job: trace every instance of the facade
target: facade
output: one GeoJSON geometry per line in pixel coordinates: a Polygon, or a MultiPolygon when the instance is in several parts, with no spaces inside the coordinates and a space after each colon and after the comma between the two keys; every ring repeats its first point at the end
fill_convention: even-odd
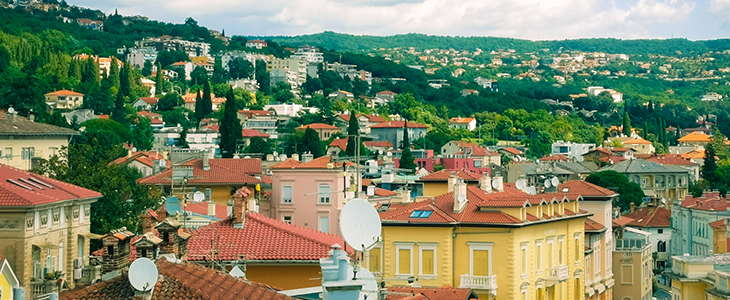
{"type": "Polygon", "coordinates": [[[571,180],[582,180],[586,178],[591,174],[596,171],[597,166],[590,162],[559,161],[555,160],[551,161],[541,161],[534,163],[525,162],[525,163],[510,164],[507,169],[506,182],[515,182],[521,178],[525,177],[527,186],[536,186],[541,187],[546,179],[552,178],[553,176],[558,178],[560,182],[565,182],[571,180]]]}
{"type": "Polygon", "coordinates": [[[264,110],[269,111],[274,110],[277,116],[281,117],[286,116],[291,117],[295,117],[299,115],[300,111],[305,111],[311,113],[317,113],[319,108],[311,107],[305,107],[300,104],[272,104],[264,106],[264,110]]]}
{"type": "Polygon", "coordinates": [[[675,201],[671,207],[672,213],[672,220],[671,224],[672,232],[672,239],[670,243],[671,255],[676,256],[680,256],[685,254],[692,255],[705,255],[710,254],[714,247],[713,242],[713,231],[709,224],[716,221],[726,218],[730,218],[730,213],[727,209],[730,205],[726,198],[721,197],[717,191],[710,193],[705,193],[702,197],[694,198],[688,195],[684,201],[675,201]]]}
{"type": "Polygon", "coordinates": [[[462,181],[457,181],[451,192],[426,200],[414,202],[394,202],[378,206],[383,226],[383,242],[371,250],[366,261],[370,271],[385,278],[395,278],[386,285],[405,284],[408,277],[414,277],[421,286],[451,286],[471,289],[482,299],[513,299],[584,299],[584,223],[588,214],[578,207],[579,194],[569,193],[530,195],[506,186],[493,190],[490,178],[484,177],[478,186],[468,186],[462,181]]]}
{"type": "Polygon", "coordinates": [[[340,132],[340,128],[335,126],[330,125],[321,123],[312,123],[314,124],[303,125],[295,129],[298,131],[304,131],[309,128],[314,130],[318,133],[320,141],[327,140],[336,133],[340,132]]]}
{"type": "Polygon", "coordinates": [[[650,202],[647,207],[643,207],[634,211],[629,214],[624,216],[634,220],[626,224],[626,226],[638,229],[650,233],[649,238],[649,242],[652,249],[652,253],[656,253],[654,263],[653,269],[664,269],[669,258],[670,254],[672,233],[671,224],[671,210],[665,207],[659,206],[659,203],[650,202]]]}
{"type": "Polygon", "coordinates": [[[278,134],[276,130],[277,128],[277,121],[278,119],[275,114],[270,111],[266,110],[239,110],[237,114],[238,118],[241,122],[243,129],[253,129],[265,134],[267,134],[272,138],[277,138],[278,134]]]}
{"type": "Polygon", "coordinates": [[[653,275],[652,268],[653,264],[652,259],[652,251],[651,246],[648,240],[649,233],[639,230],[631,228],[616,228],[617,233],[615,248],[613,252],[613,269],[615,272],[614,299],[629,299],[652,300],[652,291],[653,275]]]}
{"type": "Polygon", "coordinates": [[[346,164],[347,169],[343,175],[343,162],[332,162],[329,156],[325,156],[315,159],[311,159],[311,154],[304,154],[301,162],[293,159],[286,160],[271,167],[272,175],[271,217],[284,222],[309,228],[327,233],[339,234],[339,214],[347,198],[343,191],[347,189],[351,192],[357,189],[355,171],[350,162],[346,164]]]}
{"type": "MultiPolygon", "coordinates": [[[[267,69],[270,73],[275,70],[280,70],[288,73],[292,73],[294,77],[293,82],[290,82],[291,88],[295,89],[299,87],[306,81],[307,71],[307,66],[308,64],[306,60],[299,59],[293,58],[271,58],[267,63],[267,69]]],[[[271,81],[272,87],[278,82],[282,80],[273,81],[273,76],[271,81]]]]}
{"type": "Polygon", "coordinates": [[[138,151],[133,153],[130,151],[128,155],[117,159],[109,164],[126,165],[139,170],[142,176],[148,176],[163,171],[169,163],[162,154],[152,151],[138,151]],[[165,163],[161,163],[160,160],[165,160],[165,163]]]}
{"type": "Polygon", "coordinates": [[[293,58],[306,61],[310,64],[316,64],[324,62],[323,53],[319,52],[317,48],[308,46],[299,47],[295,53],[290,56],[293,58]]]}
{"type": "Polygon", "coordinates": [[[583,155],[587,153],[591,150],[595,148],[594,144],[566,142],[562,141],[558,141],[553,143],[551,147],[551,155],[564,155],[567,157],[572,158],[580,162],[583,161],[583,155]]]}
{"type": "Polygon", "coordinates": [[[404,126],[407,123],[409,141],[413,141],[426,136],[427,126],[422,124],[404,121],[387,121],[370,126],[371,134],[376,140],[383,141],[390,141],[397,149],[403,140],[404,126]]]}
{"type": "Polygon", "coordinates": [[[16,272],[18,279],[26,291],[27,299],[51,292],[55,285],[46,283],[45,276],[48,272],[62,271],[69,286],[73,287],[82,276],[74,276],[84,270],[88,272],[89,260],[89,240],[95,236],[90,233],[90,205],[102,196],[100,193],[8,166],[0,164],[0,193],[6,196],[0,198],[0,218],[3,228],[0,232],[0,252],[9,262],[10,267],[16,272]]]}
{"type": "Polygon", "coordinates": [[[77,131],[47,124],[35,122],[31,119],[20,116],[16,113],[8,113],[4,111],[0,111],[0,163],[24,170],[30,170],[33,166],[33,159],[42,158],[48,159],[58,154],[62,148],[68,146],[69,140],[78,133],[77,131]]]}
{"type": "Polygon", "coordinates": [[[687,169],[690,175],[690,180],[697,182],[700,178],[700,165],[690,160],[685,158],[680,155],[674,154],[665,154],[665,155],[653,157],[646,160],[654,162],[664,165],[671,165],[681,167],[687,169]]]}
{"type": "Polygon", "coordinates": [[[251,139],[255,137],[259,137],[265,140],[266,140],[270,137],[268,134],[260,132],[254,129],[243,129],[242,132],[242,145],[240,146],[244,147],[249,146],[251,142],[251,139]]]}
{"type": "Polygon", "coordinates": [[[14,296],[15,289],[20,287],[20,283],[17,277],[11,267],[7,259],[0,255],[0,300],[11,300],[15,299],[14,296]]]}
{"type": "Polygon", "coordinates": [[[598,172],[609,170],[613,170],[626,176],[629,181],[636,183],[641,187],[647,197],[651,197],[660,199],[675,200],[683,199],[687,194],[690,175],[688,170],[684,168],[672,165],[664,165],[654,162],[641,159],[631,159],[601,168],[598,172]]]}
{"type": "Polygon", "coordinates": [[[193,57],[208,56],[210,49],[210,44],[202,42],[195,42],[177,39],[170,36],[161,36],[159,37],[148,37],[139,41],[135,41],[135,47],[141,49],[148,48],[153,49],[157,52],[166,51],[180,51],[185,52],[188,56],[193,57]]]}
{"type": "Polygon", "coordinates": [[[84,99],[84,94],[76,92],[64,90],[57,91],[45,94],[45,101],[47,105],[53,109],[68,109],[72,110],[82,106],[84,99]]]}
{"type": "MultiPolygon", "coordinates": [[[[381,116],[357,114],[359,128],[359,132],[366,135],[371,133],[370,126],[372,126],[383,122],[386,120],[381,116]]],[[[336,116],[334,120],[334,125],[340,128],[341,132],[347,132],[351,116],[347,114],[341,114],[336,116]]]]}
{"type": "Polygon", "coordinates": [[[637,154],[654,154],[655,150],[651,142],[646,140],[639,137],[621,137],[617,139],[619,139],[622,143],[624,147],[631,148],[635,150],[637,154]]]}
{"type": "Polygon", "coordinates": [[[454,118],[451,118],[449,122],[449,128],[458,129],[466,129],[470,131],[472,131],[476,129],[476,119],[474,118],[467,118],[458,117],[454,118]]]}
{"type": "Polygon", "coordinates": [[[159,98],[149,97],[140,97],[139,99],[132,104],[135,109],[139,110],[143,110],[147,111],[156,110],[159,98]]]}
{"type": "MultiPolygon", "coordinates": [[[[190,149],[204,151],[209,154],[209,158],[218,157],[221,155],[219,145],[220,139],[218,129],[218,125],[214,125],[210,126],[205,126],[198,129],[190,129],[187,134],[187,141],[190,149]]],[[[182,131],[182,129],[177,127],[166,127],[153,133],[155,138],[154,142],[153,149],[160,151],[169,151],[170,147],[175,147],[182,131]]]]}
{"type": "Polygon", "coordinates": [[[730,255],[726,253],[712,255],[672,256],[672,268],[663,274],[671,280],[668,287],[662,287],[671,291],[671,300],[708,299],[730,299],[730,289],[727,283],[730,278],[730,255]]]}
{"type": "MultiPolygon", "coordinates": [[[[449,192],[453,192],[453,187],[459,178],[464,181],[469,186],[479,186],[479,180],[483,177],[481,174],[465,170],[453,170],[445,169],[440,171],[431,173],[415,181],[423,183],[423,196],[430,197],[435,197],[449,192]]],[[[489,173],[485,173],[485,176],[489,177],[489,173]]]]}

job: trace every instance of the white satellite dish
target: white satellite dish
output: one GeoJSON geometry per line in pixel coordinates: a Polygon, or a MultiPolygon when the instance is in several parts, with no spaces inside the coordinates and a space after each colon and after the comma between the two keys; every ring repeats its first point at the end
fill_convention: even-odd
{"type": "Polygon", "coordinates": [[[133,154],[135,152],[137,152],[137,148],[135,147],[133,147],[132,150],[133,154]]]}
{"type": "Polygon", "coordinates": [[[167,163],[168,162],[164,159],[162,159],[159,161],[159,165],[162,167],[166,167],[167,163]]]}
{"type": "Polygon", "coordinates": [[[279,156],[277,151],[274,151],[273,154],[274,157],[278,157],[279,156]]]}
{"type": "Polygon", "coordinates": [[[459,199],[457,199],[460,203],[463,202],[467,201],[467,198],[465,194],[460,194],[456,197],[459,199]]]}
{"type": "Polygon", "coordinates": [[[544,182],[544,187],[546,188],[550,188],[551,186],[551,181],[548,179],[547,178],[544,182]]]}
{"type": "Polygon", "coordinates": [[[380,240],[382,228],[381,221],[377,211],[368,201],[357,198],[348,202],[342,209],[340,215],[340,230],[344,239],[347,244],[357,251],[367,251],[380,240]]]}
{"type": "Polygon", "coordinates": [[[552,177],[551,182],[552,185],[557,187],[559,184],[559,179],[556,177],[552,177]]]}
{"type": "Polygon", "coordinates": [[[158,280],[159,274],[158,270],[155,264],[150,260],[146,258],[138,258],[130,265],[128,275],[130,284],[137,290],[144,292],[152,290],[156,284],[158,280]]]}
{"type": "Polygon", "coordinates": [[[392,152],[388,151],[387,154],[387,156],[390,156],[388,157],[392,156],[392,152]]]}
{"type": "Polygon", "coordinates": [[[9,107],[11,108],[8,108],[7,112],[10,114],[14,114],[16,112],[14,108],[13,107],[9,107]]]}
{"type": "Polygon", "coordinates": [[[204,193],[200,191],[195,191],[197,192],[193,193],[193,199],[192,203],[197,203],[202,202],[205,198],[205,197],[204,193]]]}
{"type": "Polygon", "coordinates": [[[526,185],[526,181],[524,179],[520,179],[516,181],[516,187],[518,190],[522,190],[524,189],[526,185]]]}
{"type": "Polygon", "coordinates": [[[494,189],[498,189],[499,187],[499,182],[497,180],[493,180],[495,181],[492,181],[492,186],[494,189]]]}
{"type": "Polygon", "coordinates": [[[358,271],[356,275],[353,272],[353,267],[349,266],[348,269],[348,278],[353,278],[363,284],[362,290],[360,292],[359,300],[372,299],[378,299],[378,291],[379,291],[377,282],[373,274],[368,270],[364,268],[358,266],[358,271]]]}
{"type": "Polygon", "coordinates": [[[529,186],[531,187],[527,187],[525,191],[529,194],[531,195],[535,195],[536,193],[536,188],[533,186],[529,186]]]}

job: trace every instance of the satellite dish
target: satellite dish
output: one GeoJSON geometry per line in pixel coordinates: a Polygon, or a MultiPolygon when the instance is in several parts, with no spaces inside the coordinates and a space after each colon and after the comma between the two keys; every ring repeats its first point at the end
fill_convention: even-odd
{"type": "Polygon", "coordinates": [[[238,266],[234,266],[230,272],[229,271],[229,275],[240,278],[245,278],[245,272],[242,271],[238,266]]]}
{"type": "Polygon", "coordinates": [[[536,193],[536,188],[533,186],[531,186],[526,188],[526,192],[531,195],[535,195],[536,193]]]}
{"type": "Polygon", "coordinates": [[[360,292],[359,300],[372,299],[378,299],[378,284],[373,274],[368,270],[364,268],[358,266],[358,271],[356,275],[353,272],[353,267],[349,266],[348,269],[348,278],[353,278],[363,284],[362,290],[360,292]]]}
{"type": "Polygon", "coordinates": [[[465,202],[467,199],[466,195],[462,194],[460,194],[457,196],[458,198],[457,200],[460,202],[465,202]]]}
{"type": "Polygon", "coordinates": [[[193,195],[193,199],[192,203],[197,203],[202,202],[205,198],[205,194],[200,191],[196,191],[193,195]]]}
{"type": "Polygon", "coordinates": [[[492,181],[492,187],[495,189],[499,189],[499,182],[497,180],[493,180],[495,181],[492,181]]]}
{"type": "Polygon", "coordinates": [[[342,209],[340,215],[340,230],[344,239],[347,244],[357,251],[366,251],[379,241],[381,235],[382,227],[380,218],[375,208],[367,201],[357,198],[348,202],[342,209]]]}
{"type": "Polygon", "coordinates": [[[156,284],[158,280],[159,274],[158,270],[155,264],[150,260],[146,258],[138,258],[130,265],[128,275],[130,284],[137,290],[144,292],[152,290],[156,284]]]}
{"type": "Polygon", "coordinates": [[[274,151],[273,154],[274,157],[278,157],[278,152],[276,151],[274,151]]]}
{"type": "Polygon", "coordinates": [[[159,165],[162,167],[166,167],[167,163],[168,162],[164,159],[163,159],[159,161],[159,165]]]}
{"type": "Polygon", "coordinates": [[[135,147],[133,147],[132,150],[133,154],[135,152],[137,152],[137,148],[135,147]]]}
{"type": "Polygon", "coordinates": [[[544,187],[546,188],[550,188],[551,186],[551,181],[548,179],[547,178],[544,182],[544,187]]]}
{"type": "Polygon", "coordinates": [[[525,188],[526,184],[525,180],[523,179],[518,179],[516,183],[516,188],[519,190],[523,190],[525,188]]]}
{"type": "Polygon", "coordinates": [[[388,157],[392,156],[392,152],[388,151],[387,154],[387,156],[390,156],[388,157]]]}
{"type": "Polygon", "coordinates": [[[9,107],[11,108],[8,108],[7,112],[10,114],[14,114],[16,112],[14,108],[13,107],[9,107]]]}
{"type": "Polygon", "coordinates": [[[552,177],[551,182],[552,185],[554,186],[558,186],[559,184],[559,179],[556,177],[552,177]]]}
{"type": "Polygon", "coordinates": [[[381,149],[379,150],[378,151],[379,155],[382,155],[383,154],[383,150],[381,149]]]}

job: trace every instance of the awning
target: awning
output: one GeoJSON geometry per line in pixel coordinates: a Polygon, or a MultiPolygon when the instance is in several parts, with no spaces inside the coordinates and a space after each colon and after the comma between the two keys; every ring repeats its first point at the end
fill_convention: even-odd
{"type": "Polygon", "coordinates": [[[38,243],[34,243],[35,246],[46,249],[60,249],[61,247],[57,244],[50,243],[46,242],[40,242],[38,243]]]}
{"type": "Polygon", "coordinates": [[[90,239],[98,239],[102,237],[102,235],[91,233],[79,233],[79,235],[83,236],[90,239]]]}

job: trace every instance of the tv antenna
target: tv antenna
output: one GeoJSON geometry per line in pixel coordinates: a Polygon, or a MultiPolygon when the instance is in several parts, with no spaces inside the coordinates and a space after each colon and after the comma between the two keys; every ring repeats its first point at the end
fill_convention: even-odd
{"type": "Polygon", "coordinates": [[[143,292],[148,292],[152,290],[158,281],[159,273],[155,263],[146,258],[138,258],[133,262],[129,268],[128,276],[130,284],[137,290],[143,292]]]}

